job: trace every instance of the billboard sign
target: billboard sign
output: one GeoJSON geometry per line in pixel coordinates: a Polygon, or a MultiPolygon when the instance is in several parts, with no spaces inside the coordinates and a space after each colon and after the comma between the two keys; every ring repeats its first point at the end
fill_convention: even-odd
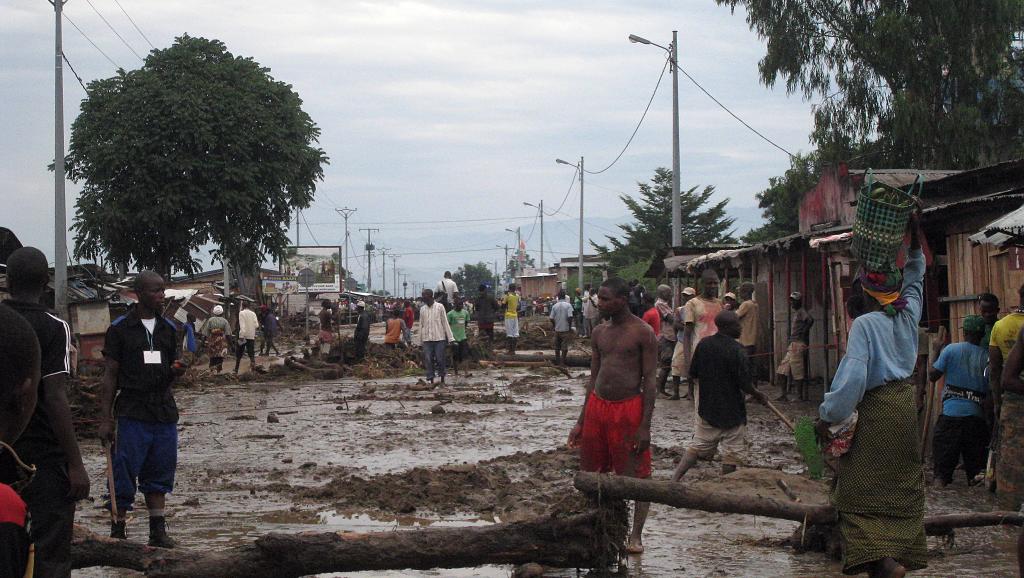
{"type": "Polygon", "coordinates": [[[289,278],[286,282],[295,287],[294,291],[311,293],[330,292],[341,292],[341,287],[340,247],[334,246],[294,246],[287,249],[281,265],[281,276],[289,278]],[[300,276],[306,282],[312,276],[312,283],[307,286],[299,283],[300,276]]]}
{"type": "Polygon", "coordinates": [[[298,292],[299,286],[294,275],[272,275],[264,274],[261,276],[263,293],[266,295],[284,295],[298,292]]]}

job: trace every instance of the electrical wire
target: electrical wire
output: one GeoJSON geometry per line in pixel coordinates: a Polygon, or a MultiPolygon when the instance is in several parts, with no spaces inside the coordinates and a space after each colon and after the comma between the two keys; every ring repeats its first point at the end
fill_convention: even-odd
{"type": "Polygon", "coordinates": [[[114,1],[130,22],[142,38],[155,50],[155,46],[153,44],[123,7],[118,0],[114,0],[114,1]]]}
{"type": "Polygon", "coordinates": [[[561,203],[557,209],[553,212],[548,214],[551,216],[561,211],[561,210],[567,201],[574,188],[577,176],[579,172],[579,168],[580,167],[576,166],[576,170],[574,171],[572,180],[566,193],[561,203]]]}
{"type": "Polygon", "coordinates": [[[81,28],[72,21],[66,12],[62,12],[63,18],[69,22],[82,36],[114,66],[119,69],[123,68],[118,64],[91,39],[83,32],[81,28]]]}
{"type": "Polygon", "coordinates": [[[727,107],[701,85],[684,69],[676,63],[675,68],[690,80],[694,85],[714,102],[731,116],[752,132],[769,144],[786,154],[791,158],[795,158],[795,156],[787,150],[773,141],[753,127],[727,107]]]}
{"type": "Polygon", "coordinates": [[[653,92],[637,125],[623,148],[611,163],[602,169],[597,171],[584,170],[589,174],[599,174],[605,172],[617,163],[632,143],[646,117],[660,86],[660,84],[671,60],[667,58],[653,92]]]}
{"type": "Polygon", "coordinates": [[[141,61],[144,62],[143,58],[121,35],[103,15],[98,10],[93,4],[91,0],[86,0],[86,2],[99,17],[125,46],[141,61]]]}
{"type": "Polygon", "coordinates": [[[311,229],[306,221],[304,216],[300,213],[299,215],[305,225],[307,231],[310,235],[316,245],[320,245],[319,241],[316,238],[311,229]]]}
{"type": "Polygon", "coordinates": [[[72,73],[78,81],[81,86],[86,92],[88,95],[88,91],[82,79],[78,74],[66,56],[66,55],[62,50],[62,57],[64,61],[68,66],[72,73]]]}

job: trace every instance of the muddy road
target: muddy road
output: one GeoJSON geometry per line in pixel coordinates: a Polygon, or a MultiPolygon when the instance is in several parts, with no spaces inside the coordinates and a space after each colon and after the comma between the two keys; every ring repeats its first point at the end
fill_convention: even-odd
{"type": "MultiPolygon", "coordinates": [[[[242,543],[269,532],[330,531],[413,531],[421,527],[483,525],[538,515],[562,500],[579,499],[570,484],[578,461],[563,445],[583,401],[583,370],[571,370],[572,378],[540,369],[491,369],[451,378],[448,387],[419,392],[416,376],[373,380],[348,379],[322,383],[246,383],[194,387],[177,392],[181,409],[179,469],[176,490],[168,499],[170,532],[184,548],[217,549],[242,543]]],[[[781,543],[797,528],[797,523],[750,516],[712,514],[653,505],[644,536],[647,553],[629,558],[629,576],[839,576],[839,564],[818,553],[798,554],[781,543]]],[[[729,491],[754,493],[785,499],[774,480],[784,475],[804,502],[825,500],[824,485],[798,476],[803,468],[787,430],[762,407],[750,406],[750,466],[723,478],[716,464],[702,463],[688,474],[687,483],[729,491]]],[[[929,537],[930,567],[921,576],[1014,576],[1014,531],[998,528],[959,530],[954,545],[929,537]]],[[[654,420],[655,478],[668,478],[682,444],[692,436],[691,403],[658,399],[654,420]]],[[[957,482],[945,490],[929,490],[929,513],[993,509],[984,488],[967,488],[959,471],[957,482]]],[[[495,566],[460,570],[373,572],[348,576],[509,576],[512,568],[495,566]]],[[[102,452],[97,442],[84,444],[95,495],[104,485],[102,452]]],[[[79,521],[95,531],[105,533],[109,522],[97,502],[80,505],[79,521]]],[[[140,495],[138,516],[129,522],[129,539],[144,542],[148,530],[140,495]]],[[[75,572],[76,576],[132,576],[132,571],[93,569],[75,572]]],[[[789,403],[782,408],[792,416],[811,415],[814,404],[789,403]]],[[[561,570],[550,575],[575,576],[575,570],[561,570]]]]}

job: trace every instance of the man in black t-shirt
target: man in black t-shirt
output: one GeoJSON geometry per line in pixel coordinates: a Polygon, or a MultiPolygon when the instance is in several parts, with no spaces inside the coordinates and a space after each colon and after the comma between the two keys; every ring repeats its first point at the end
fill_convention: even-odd
{"type": "Polygon", "coordinates": [[[177,423],[179,415],[171,387],[174,379],[185,370],[177,360],[180,353],[177,326],[171,321],[160,316],[164,301],[164,280],[154,271],[143,271],[135,279],[134,288],[139,300],[128,314],[114,321],[107,331],[103,350],[106,366],[101,397],[101,414],[104,418],[99,427],[99,437],[105,441],[115,441],[113,416],[118,420],[113,464],[118,518],[112,524],[110,537],[126,539],[125,515],[132,508],[137,489],[144,494],[149,515],[150,536],[148,545],[169,548],[174,547],[174,541],[166,534],[165,495],[173,490],[177,458],[177,423]],[[114,405],[115,391],[118,395],[114,405]]]}
{"type": "Polygon", "coordinates": [[[766,398],[765,394],[752,386],[745,351],[737,340],[742,335],[739,320],[734,311],[725,310],[714,317],[718,332],[700,340],[694,353],[689,370],[690,377],[698,381],[697,398],[697,411],[694,435],[673,476],[673,481],[679,481],[686,472],[697,463],[699,458],[711,459],[721,444],[722,452],[722,474],[734,472],[745,449],[746,408],[744,398],[744,391],[763,403],[766,398]]]}
{"type": "MultiPolygon", "coordinates": [[[[11,444],[20,436],[27,425],[36,406],[40,351],[38,341],[32,328],[26,320],[8,306],[0,304],[0,442],[11,444]]],[[[20,487],[25,480],[21,473],[28,474],[18,467],[11,453],[0,445],[0,576],[22,577],[30,561],[30,539],[27,532],[28,516],[26,504],[10,484],[20,487]]]]}
{"type": "Polygon", "coordinates": [[[35,567],[36,577],[70,577],[70,550],[76,501],[89,496],[89,479],[84,466],[76,438],[66,391],[70,370],[70,331],[67,323],[54,315],[40,303],[49,278],[46,257],[36,248],[24,247],[13,252],[8,258],[7,273],[11,299],[4,302],[27,320],[36,334],[41,349],[41,374],[36,405],[28,426],[13,446],[23,462],[36,465],[37,471],[32,482],[21,492],[32,518],[31,537],[36,549],[35,567]]]}

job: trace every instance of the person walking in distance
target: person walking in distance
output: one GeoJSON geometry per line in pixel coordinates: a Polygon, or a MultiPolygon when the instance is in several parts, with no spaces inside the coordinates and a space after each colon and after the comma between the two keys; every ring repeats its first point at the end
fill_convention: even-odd
{"type": "Polygon", "coordinates": [[[321,304],[321,310],[318,315],[320,326],[319,335],[318,333],[320,354],[321,358],[326,357],[330,352],[331,347],[335,340],[333,311],[329,300],[323,300],[321,304]]]}
{"type": "Polygon", "coordinates": [[[238,319],[238,342],[236,350],[236,360],[234,373],[238,375],[241,360],[243,355],[247,354],[250,360],[250,371],[253,371],[256,365],[255,360],[255,345],[256,331],[259,325],[259,321],[257,315],[251,308],[251,304],[246,301],[242,301],[238,319]]]}
{"type": "MultiPolygon", "coordinates": [[[[631,477],[648,478],[651,474],[651,421],[656,399],[657,343],[655,335],[648,325],[628,311],[629,288],[621,278],[611,278],[601,284],[598,296],[602,316],[609,321],[595,328],[592,338],[593,349],[590,378],[587,385],[584,404],[579,417],[569,436],[569,448],[579,448],[581,471],[608,472],[631,477]]],[[[642,533],[649,509],[649,502],[636,502],[633,524],[627,544],[627,552],[637,554],[643,552],[642,533]]]]}
{"type": "Polygon", "coordinates": [[[677,340],[674,324],[675,315],[671,304],[672,296],[672,288],[667,285],[659,285],[657,289],[657,299],[653,305],[660,320],[660,330],[658,334],[658,358],[659,364],[658,391],[665,396],[669,395],[666,389],[668,377],[671,372],[671,364],[677,340]]]}
{"type": "Polygon", "coordinates": [[[470,317],[470,313],[465,309],[463,300],[461,296],[457,295],[455,299],[453,309],[447,312],[447,319],[453,338],[453,370],[457,376],[460,363],[468,359],[469,353],[469,348],[467,332],[470,317]]]}
{"type": "Polygon", "coordinates": [[[143,271],[135,279],[134,286],[138,300],[129,313],[115,320],[107,330],[103,351],[106,364],[101,394],[99,436],[101,440],[114,443],[113,465],[117,511],[117,518],[111,525],[111,538],[127,539],[126,516],[132,510],[137,489],[144,494],[149,516],[149,545],[171,549],[175,544],[166,532],[165,495],[173,490],[177,458],[177,434],[178,410],[171,385],[186,369],[176,362],[179,353],[174,322],[160,316],[164,302],[164,279],[154,271],[143,271]]]}
{"type": "Polygon", "coordinates": [[[212,316],[206,320],[202,328],[202,332],[206,337],[206,348],[209,359],[209,368],[219,373],[222,369],[223,361],[228,349],[228,343],[227,339],[230,332],[230,324],[223,316],[224,311],[222,305],[214,305],[212,312],[212,316]]]}
{"type": "Polygon", "coordinates": [[[746,355],[738,341],[741,334],[740,322],[734,311],[724,310],[716,316],[717,333],[702,340],[698,345],[690,366],[690,377],[698,383],[697,407],[693,437],[674,473],[672,481],[679,481],[697,462],[699,458],[711,459],[720,446],[722,450],[722,474],[732,473],[743,461],[746,445],[746,425],[747,419],[744,391],[763,403],[767,397],[751,385],[746,355]]]}
{"type": "Polygon", "coordinates": [[[518,311],[520,302],[520,298],[516,291],[516,286],[513,282],[508,287],[501,304],[505,307],[504,322],[509,354],[515,354],[519,335],[518,311]]]}
{"type": "Polygon", "coordinates": [[[475,302],[474,313],[477,319],[478,333],[478,337],[485,340],[489,343],[493,343],[494,337],[494,323],[499,307],[497,301],[489,291],[487,285],[481,283],[478,289],[479,293],[475,302]]]}
{"type": "Polygon", "coordinates": [[[368,347],[371,323],[371,315],[366,306],[365,301],[360,301],[356,303],[357,319],[353,339],[355,350],[354,354],[356,360],[361,360],[365,357],[368,347]]]}
{"type": "Polygon", "coordinates": [[[786,354],[776,371],[780,384],[781,394],[777,401],[788,401],[788,394],[793,384],[797,386],[798,398],[802,401],[807,400],[805,353],[808,348],[810,330],[814,321],[804,308],[802,295],[798,292],[792,292],[789,298],[792,309],[792,318],[788,349],[786,354]]]}
{"type": "Polygon", "coordinates": [[[22,493],[32,520],[30,536],[35,547],[35,575],[41,577],[69,577],[71,570],[71,544],[76,502],[88,497],[90,484],[77,441],[66,391],[70,374],[70,330],[68,324],[43,306],[42,302],[49,279],[47,259],[41,251],[32,247],[22,247],[9,255],[6,265],[7,280],[11,298],[3,302],[23,317],[33,329],[40,347],[40,378],[31,420],[13,447],[23,462],[36,465],[36,474],[22,493]]]}
{"type": "Polygon", "coordinates": [[[438,284],[434,294],[436,299],[441,302],[447,312],[452,309],[456,295],[459,291],[456,282],[452,279],[452,275],[450,271],[445,271],[442,279],[438,284]]]}
{"type": "Polygon", "coordinates": [[[744,282],[739,289],[739,296],[741,301],[736,312],[741,328],[739,341],[747,356],[749,364],[749,369],[753,386],[757,388],[757,368],[755,360],[759,328],[759,312],[757,303],[753,300],[754,284],[750,282],[744,282]]]}
{"type": "Polygon", "coordinates": [[[573,311],[573,326],[578,336],[583,336],[584,332],[583,321],[583,305],[582,292],[581,288],[577,287],[574,292],[571,302],[571,304],[573,311]]]}
{"type": "Polygon", "coordinates": [[[676,340],[671,361],[671,372],[674,392],[670,400],[680,400],[680,387],[682,379],[689,380],[689,362],[691,354],[690,335],[685,322],[687,302],[696,296],[696,291],[691,287],[686,287],[681,291],[680,306],[674,311],[672,325],[676,333],[676,340]]]}
{"type": "Polygon", "coordinates": [[[558,300],[552,307],[549,316],[554,333],[555,359],[556,364],[565,364],[571,342],[573,337],[572,333],[571,320],[573,317],[573,309],[567,300],[564,291],[559,293],[558,300]]]}
{"type": "Polygon", "coordinates": [[[434,301],[433,291],[424,288],[421,295],[422,305],[420,311],[420,324],[419,339],[423,349],[425,371],[428,382],[433,385],[435,375],[439,376],[441,385],[445,384],[446,368],[446,350],[447,344],[455,340],[450,326],[444,306],[434,301]]]}
{"type": "MultiPolygon", "coordinates": [[[[718,313],[723,310],[722,302],[718,299],[719,281],[717,273],[711,269],[704,269],[701,274],[701,294],[687,301],[684,311],[685,332],[689,345],[690,361],[701,339],[717,334],[717,327],[714,321],[718,313]]],[[[688,384],[688,399],[693,399],[694,385],[691,380],[688,384]]]]}
{"type": "Polygon", "coordinates": [[[264,338],[263,347],[260,353],[269,357],[272,348],[275,355],[279,356],[280,354],[274,342],[274,338],[278,335],[280,328],[279,320],[273,307],[268,307],[263,315],[262,324],[264,338]]]}
{"type": "Polygon", "coordinates": [[[597,306],[597,297],[596,292],[592,292],[590,283],[584,286],[583,303],[584,328],[582,337],[590,337],[594,328],[600,321],[600,312],[597,306]]]}
{"type": "Polygon", "coordinates": [[[415,321],[415,314],[411,300],[405,300],[403,306],[403,320],[405,323],[405,328],[403,336],[407,346],[412,347],[412,337],[413,325],[415,321]]]}

